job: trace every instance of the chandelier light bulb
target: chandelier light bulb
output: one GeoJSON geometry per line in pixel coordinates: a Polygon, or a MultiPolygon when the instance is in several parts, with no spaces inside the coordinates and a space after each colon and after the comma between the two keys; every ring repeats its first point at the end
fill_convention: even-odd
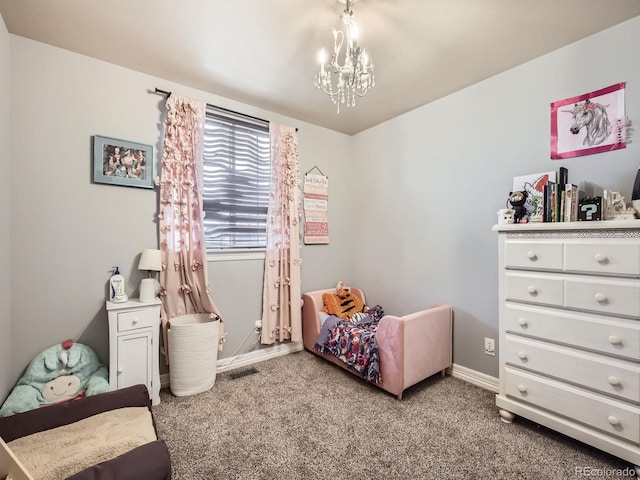
{"type": "Polygon", "coordinates": [[[364,49],[357,45],[359,30],[354,18],[351,8],[352,1],[346,0],[346,7],[341,16],[345,31],[332,29],[334,44],[334,52],[329,60],[324,49],[319,52],[318,57],[320,64],[320,71],[316,74],[314,82],[315,86],[329,96],[337,108],[337,113],[340,113],[340,104],[345,104],[349,107],[355,106],[357,96],[363,97],[369,90],[375,86],[374,67],[369,56],[364,49]],[[342,50],[346,39],[346,49],[342,50]]]}
{"type": "Polygon", "coordinates": [[[353,47],[358,37],[359,31],[357,25],[357,24],[354,23],[350,26],[349,31],[349,45],[353,47]]]}
{"type": "Polygon", "coordinates": [[[327,51],[323,48],[322,47],[318,53],[318,61],[320,64],[320,71],[324,73],[324,64],[327,63],[327,51]]]}
{"type": "Polygon", "coordinates": [[[361,56],[361,60],[363,67],[367,67],[369,60],[366,50],[363,49],[361,56]]]}

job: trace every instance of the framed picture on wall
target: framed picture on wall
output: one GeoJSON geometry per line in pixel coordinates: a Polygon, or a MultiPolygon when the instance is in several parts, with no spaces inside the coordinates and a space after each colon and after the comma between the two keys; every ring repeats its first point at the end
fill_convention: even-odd
{"type": "Polygon", "coordinates": [[[625,148],[628,123],[625,114],[625,103],[624,99],[625,83],[623,82],[602,89],[551,103],[551,158],[555,160],[599,153],[625,148]]]}
{"type": "Polygon", "coordinates": [[[93,143],[93,183],[99,183],[153,189],[153,146],[103,136],[95,135],[93,143]]]}

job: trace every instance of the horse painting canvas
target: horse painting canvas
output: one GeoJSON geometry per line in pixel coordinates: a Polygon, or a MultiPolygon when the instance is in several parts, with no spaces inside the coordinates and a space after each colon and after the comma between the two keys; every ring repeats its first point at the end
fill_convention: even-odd
{"type": "Polygon", "coordinates": [[[593,92],[551,103],[551,159],[557,159],[568,158],[614,150],[626,147],[626,119],[624,111],[624,82],[593,92]]]}

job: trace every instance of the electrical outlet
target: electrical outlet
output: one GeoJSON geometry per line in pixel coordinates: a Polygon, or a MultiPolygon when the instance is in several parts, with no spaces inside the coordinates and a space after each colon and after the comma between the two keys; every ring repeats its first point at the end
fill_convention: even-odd
{"type": "Polygon", "coordinates": [[[485,337],[484,342],[484,347],[485,351],[484,352],[486,355],[495,356],[495,343],[494,339],[488,338],[485,337]]]}
{"type": "Polygon", "coordinates": [[[256,320],[255,323],[255,332],[260,334],[262,326],[262,321],[260,320],[256,320]]]}

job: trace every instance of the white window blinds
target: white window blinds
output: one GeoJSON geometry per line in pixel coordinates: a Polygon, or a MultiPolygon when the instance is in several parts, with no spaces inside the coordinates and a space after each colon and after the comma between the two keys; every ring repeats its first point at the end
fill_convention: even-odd
{"type": "Polygon", "coordinates": [[[214,251],[224,249],[266,248],[266,222],[269,199],[270,177],[270,141],[267,123],[256,123],[235,118],[231,115],[219,114],[208,110],[205,123],[203,163],[203,199],[205,239],[207,251],[214,251]]]}

